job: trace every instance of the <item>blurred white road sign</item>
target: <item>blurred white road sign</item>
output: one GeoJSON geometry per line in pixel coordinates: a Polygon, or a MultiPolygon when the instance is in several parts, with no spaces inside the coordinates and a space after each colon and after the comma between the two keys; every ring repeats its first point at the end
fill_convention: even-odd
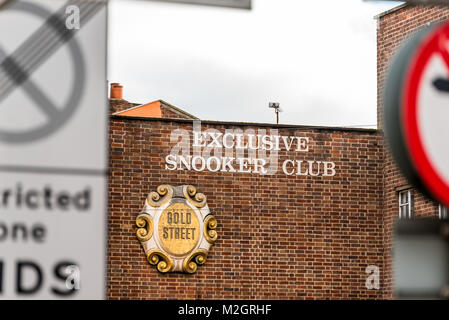
{"type": "Polygon", "coordinates": [[[405,82],[402,115],[405,139],[416,169],[427,189],[442,203],[449,205],[449,150],[448,146],[449,136],[449,129],[448,125],[449,113],[449,24],[445,23],[429,32],[415,53],[412,64],[405,82]]]}
{"type": "Polygon", "coordinates": [[[105,299],[107,172],[107,119],[108,112],[106,74],[107,0],[14,0],[0,8],[0,299],[105,299]]]}
{"type": "Polygon", "coordinates": [[[384,96],[384,128],[393,154],[401,170],[411,183],[443,204],[449,207],[449,128],[448,124],[449,114],[449,23],[445,22],[424,28],[410,38],[399,51],[390,67],[385,85],[384,96]]]}

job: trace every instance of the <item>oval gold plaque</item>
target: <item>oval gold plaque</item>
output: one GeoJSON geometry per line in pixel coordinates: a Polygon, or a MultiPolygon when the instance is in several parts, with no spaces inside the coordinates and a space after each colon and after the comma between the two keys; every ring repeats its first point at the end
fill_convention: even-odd
{"type": "Polygon", "coordinates": [[[162,273],[173,272],[195,273],[199,267],[206,262],[208,251],[217,239],[217,221],[211,213],[204,194],[197,191],[196,187],[192,185],[173,186],[165,184],[157,187],[155,191],[149,193],[146,198],[144,206],[136,218],[136,236],[141,243],[146,255],[147,260],[150,265],[156,266],[158,271],[162,273]]]}
{"type": "Polygon", "coordinates": [[[199,240],[200,234],[200,224],[197,216],[190,206],[184,203],[173,203],[164,210],[159,218],[158,229],[159,236],[162,247],[169,253],[173,255],[180,256],[187,254],[195,248],[199,240]]]}

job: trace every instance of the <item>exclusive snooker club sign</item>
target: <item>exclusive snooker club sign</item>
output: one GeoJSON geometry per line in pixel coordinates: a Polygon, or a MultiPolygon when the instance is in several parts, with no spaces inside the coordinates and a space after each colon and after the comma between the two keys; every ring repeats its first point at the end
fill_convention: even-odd
{"type": "Polygon", "coordinates": [[[174,272],[195,273],[199,264],[203,265],[206,261],[208,252],[212,244],[216,241],[218,236],[216,231],[217,221],[211,213],[207,204],[205,195],[197,192],[196,188],[191,185],[174,186],[162,185],[148,195],[143,209],[136,219],[137,230],[136,234],[145,252],[148,262],[156,267],[160,273],[174,272]]]}
{"type": "Polygon", "coordinates": [[[200,121],[194,121],[192,135],[188,130],[178,129],[172,132],[170,140],[178,142],[171,149],[171,153],[165,156],[165,170],[174,171],[193,171],[200,172],[204,171],[228,173],[245,173],[263,175],[274,175],[280,171],[287,176],[335,177],[337,170],[335,162],[315,159],[306,159],[302,156],[298,159],[291,158],[280,161],[282,152],[305,154],[309,153],[312,142],[311,137],[297,136],[280,136],[277,129],[270,129],[269,135],[266,129],[253,130],[227,129],[223,133],[216,129],[201,130],[200,121]]]}
{"type": "Polygon", "coordinates": [[[412,37],[399,51],[390,68],[385,85],[384,100],[384,128],[394,157],[406,178],[423,192],[432,196],[442,204],[449,206],[449,59],[449,23],[437,24],[422,30],[412,37]]]}

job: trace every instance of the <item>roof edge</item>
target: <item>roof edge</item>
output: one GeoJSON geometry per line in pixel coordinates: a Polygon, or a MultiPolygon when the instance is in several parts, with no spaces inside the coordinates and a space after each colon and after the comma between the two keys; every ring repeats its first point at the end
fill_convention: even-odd
{"type": "MultiPolygon", "coordinates": [[[[131,107],[127,109],[122,110],[114,113],[111,115],[118,115],[124,112],[135,109],[148,105],[149,103],[145,104],[141,104],[131,107]]],[[[157,102],[155,101],[154,101],[152,102],[157,102]]],[[[151,101],[150,103],[152,103],[151,101]]]]}
{"type": "Polygon", "coordinates": [[[156,101],[158,101],[163,105],[174,110],[174,111],[182,114],[191,118],[195,120],[199,120],[199,118],[171,104],[161,99],[160,99],[156,101]]]}
{"type": "Polygon", "coordinates": [[[161,107],[163,106],[167,108],[172,110],[175,113],[183,115],[188,117],[194,120],[200,120],[200,119],[193,115],[169,103],[161,99],[159,99],[144,104],[140,104],[114,113],[111,115],[119,115],[124,112],[143,107],[155,102],[159,102],[161,107]]]}
{"type": "Polygon", "coordinates": [[[405,7],[411,5],[408,3],[403,3],[386,11],[382,12],[374,17],[375,20],[377,20],[385,16],[395,12],[405,7]]]}
{"type": "Polygon", "coordinates": [[[113,119],[128,120],[134,120],[167,122],[186,123],[192,123],[195,121],[200,121],[201,123],[215,125],[245,126],[272,127],[272,128],[289,129],[307,129],[340,131],[357,132],[376,133],[381,131],[378,129],[374,129],[350,127],[341,127],[323,126],[301,125],[278,124],[268,123],[246,122],[220,121],[214,120],[199,120],[191,119],[169,118],[146,117],[126,116],[117,115],[111,114],[113,115],[108,116],[113,119]]]}

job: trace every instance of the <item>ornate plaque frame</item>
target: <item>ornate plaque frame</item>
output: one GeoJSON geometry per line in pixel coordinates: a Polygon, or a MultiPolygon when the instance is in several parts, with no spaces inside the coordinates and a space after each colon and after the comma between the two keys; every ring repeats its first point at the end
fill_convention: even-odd
{"type": "Polygon", "coordinates": [[[160,185],[155,192],[151,192],[147,197],[142,212],[137,216],[136,221],[137,230],[136,234],[145,252],[148,262],[152,265],[156,266],[158,271],[162,273],[175,272],[195,273],[199,265],[203,265],[206,261],[207,255],[211,246],[217,239],[218,235],[216,231],[217,221],[210,211],[204,194],[198,193],[196,188],[191,185],[174,186],[166,185],[160,185]]]}

